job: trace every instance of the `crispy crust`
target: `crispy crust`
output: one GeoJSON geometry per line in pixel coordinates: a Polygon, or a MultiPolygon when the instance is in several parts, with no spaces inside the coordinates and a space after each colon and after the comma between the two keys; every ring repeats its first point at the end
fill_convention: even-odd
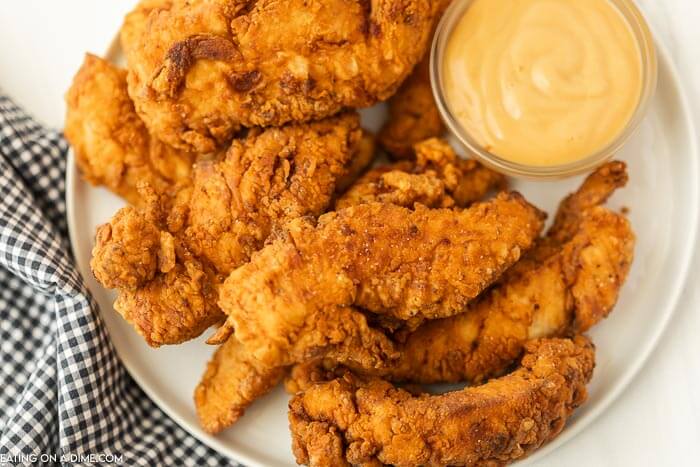
{"type": "Polygon", "coordinates": [[[378,143],[395,159],[411,159],[414,155],[414,145],[426,139],[441,136],[446,130],[433,97],[429,74],[429,54],[427,54],[395,94],[388,101],[389,118],[384,125],[378,135],[378,143]]]}
{"type": "Polygon", "coordinates": [[[288,415],[293,438],[293,450],[298,463],[312,466],[343,465],[447,466],[500,465],[524,457],[558,435],[575,408],[582,404],[587,396],[585,385],[590,381],[594,366],[594,347],[588,339],[580,336],[573,339],[545,339],[528,342],[520,367],[512,373],[479,386],[440,395],[413,395],[380,379],[363,379],[349,374],[329,382],[315,385],[292,398],[288,415]]]}
{"type": "MultiPolygon", "coordinates": [[[[378,134],[378,143],[384,149],[395,159],[410,159],[414,157],[414,145],[426,139],[438,137],[444,134],[445,128],[433,96],[430,80],[430,54],[428,50],[413,71],[394,95],[387,102],[389,113],[389,117],[378,134]]],[[[452,0],[433,0],[433,6],[435,13],[434,25],[437,26],[439,19],[452,0]]],[[[435,34],[433,30],[431,37],[435,34]]]]}
{"type": "Polygon", "coordinates": [[[216,288],[231,271],[245,262],[262,246],[270,233],[293,219],[321,214],[332,201],[337,180],[343,176],[360,137],[357,114],[347,113],[339,116],[308,124],[299,124],[264,130],[252,130],[245,139],[234,141],[225,158],[217,161],[202,161],[196,167],[192,183],[167,199],[144,187],[145,207],[127,208],[118,212],[111,222],[99,228],[91,265],[97,279],[106,287],[117,288],[119,293],[115,307],[145,338],[149,345],[176,344],[195,337],[223,318],[217,303],[216,288]]]}
{"type": "Polygon", "coordinates": [[[371,169],[353,184],[336,203],[336,210],[368,202],[378,202],[389,203],[411,208],[417,203],[431,208],[452,207],[466,207],[475,202],[483,199],[490,191],[506,189],[507,183],[505,177],[485,167],[474,160],[466,160],[459,157],[445,140],[434,138],[415,144],[415,160],[399,162],[371,169]]]}
{"type": "Polygon", "coordinates": [[[357,146],[357,149],[347,169],[347,173],[337,182],[337,193],[343,193],[360,178],[367,168],[371,166],[374,161],[376,154],[376,137],[370,132],[363,129],[362,137],[357,146]]]}
{"type": "Polygon", "coordinates": [[[170,4],[151,12],[139,47],[129,54],[129,90],[138,110],[153,133],[174,147],[208,153],[225,143],[240,124],[246,127],[278,125],[293,121],[306,121],[331,115],[346,107],[366,107],[391,96],[424,54],[433,24],[434,12],[430,0],[381,0],[374,2],[337,0],[244,1],[230,0],[199,1],[173,0],[170,4]]]}
{"type": "Polygon", "coordinates": [[[126,72],[91,54],[87,54],[66,95],[67,113],[64,133],[74,149],[77,163],[84,178],[94,185],[102,185],[134,204],[140,204],[142,200],[136,187],[140,183],[147,183],[159,193],[163,193],[188,179],[195,156],[183,151],[176,150],[151,137],[135,110],[133,103],[127,93],[126,72]]]}
{"type": "MultiPolygon", "coordinates": [[[[629,222],[621,215],[599,206],[627,179],[625,165],[620,162],[610,162],[591,174],[577,191],[563,200],[553,225],[546,236],[487,291],[469,304],[463,314],[427,322],[412,332],[400,331],[394,334],[400,356],[390,367],[381,369],[352,366],[353,371],[394,380],[427,383],[456,382],[464,381],[478,383],[502,374],[518,359],[527,340],[542,337],[559,337],[586,331],[608,315],[614,306],[632,264],[635,239],[629,222]]],[[[293,369],[288,387],[295,390],[333,376],[337,363],[327,358],[320,361],[308,362],[293,369]]]]}
{"type": "Polygon", "coordinates": [[[200,425],[208,432],[214,434],[233,424],[243,415],[246,408],[258,398],[266,394],[278,384],[285,372],[284,367],[271,368],[254,359],[233,336],[226,342],[219,346],[208,364],[205,372],[195,391],[194,398],[200,425]]]}
{"type": "Polygon", "coordinates": [[[504,193],[491,200],[460,211],[421,208],[412,210],[389,204],[369,203],[323,215],[315,226],[308,222],[293,222],[286,233],[255,255],[250,262],[232,273],[222,287],[219,304],[228,315],[227,326],[236,330],[236,336],[260,359],[271,365],[291,364],[310,357],[309,350],[333,344],[322,331],[340,319],[340,314],[348,314],[341,327],[347,331],[351,323],[365,324],[366,320],[347,307],[353,305],[402,320],[411,320],[416,324],[426,318],[437,318],[457,313],[519,258],[540,233],[543,215],[516,193],[504,193]]]}

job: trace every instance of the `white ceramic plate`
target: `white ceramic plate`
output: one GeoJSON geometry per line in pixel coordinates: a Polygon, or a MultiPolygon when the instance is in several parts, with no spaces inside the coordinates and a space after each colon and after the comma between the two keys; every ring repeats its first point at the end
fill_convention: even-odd
{"type": "MultiPolygon", "coordinates": [[[[597,346],[597,364],[588,402],[579,410],[559,437],[529,458],[524,464],[539,461],[594,420],[621,392],[639,370],[657,342],[673,312],[686,277],[696,235],[698,220],[698,157],[693,126],[681,86],[667,51],[659,49],[660,66],[659,87],[647,118],[618,157],[629,164],[630,180],[628,187],[616,194],[609,204],[613,209],[629,208],[629,215],[638,237],[635,262],[617,307],[610,317],[590,332],[597,346]]],[[[90,186],[80,178],[71,153],[67,173],[68,218],[72,245],[79,267],[99,305],[113,343],[122,361],[133,377],[156,403],[185,429],[219,452],[248,465],[273,466],[294,465],[287,419],[288,396],[279,388],[255,403],[235,426],[216,437],[204,433],[197,424],[192,398],[193,391],[212,352],[202,338],[179,346],[151,349],[112,309],[113,294],[96,283],[88,266],[96,226],[108,220],[124,202],[103,189],[90,186]]],[[[551,213],[563,196],[579,185],[580,178],[556,182],[516,182],[514,186],[535,204],[551,213]]],[[[363,112],[363,125],[376,129],[384,117],[384,108],[380,106],[363,112]]],[[[122,58],[118,47],[114,47],[107,57],[118,63],[122,58]]]]}

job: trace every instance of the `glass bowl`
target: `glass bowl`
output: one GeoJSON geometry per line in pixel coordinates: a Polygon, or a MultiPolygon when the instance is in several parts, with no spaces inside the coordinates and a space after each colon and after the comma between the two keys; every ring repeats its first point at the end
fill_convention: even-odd
{"type": "Polygon", "coordinates": [[[635,110],[624,129],[610,144],[592,154],[574,162],[561,165],[545,166],[527,165],[510,161],[491,153],[476,141],[454,116],[444,92],[443,76],[443,65],[446,46],[455,26],[470,6],[473,0],[455,0],[447,9],[438,25],[432,42],[430,62],[430,76],[434,98],[443,120],[450,131],[474,156],[487,166],[497,171],[510,175],[534,179],[552,179],[568,177],[589,171],[595,167],[612,158],[632,135],[645,115],[657,84],[657,57],[652,35],[642,14],[632,0],[609,0],[621,13],[631,28],[641,53],[642,77],[642,91],[635,110]]]}

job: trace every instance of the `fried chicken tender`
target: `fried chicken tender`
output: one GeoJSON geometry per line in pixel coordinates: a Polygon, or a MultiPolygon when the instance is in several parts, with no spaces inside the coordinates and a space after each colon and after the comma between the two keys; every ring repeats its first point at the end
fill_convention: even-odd
{"type": "MultiPolygon", "coordinates": [[[[280,367],[264,367],[251,356],[247,356],[254,363],[247,363],[242,356],[242,352],[238,352],[230,359],[239,358],[238,371],[225,376],[226,385],[219,385],[216,378],[205,377],[199,384],[195,398],[202,426],[206,431],[217,432],[236,422],[246,407],[253,402],[250,381],[265,382],[270,385],[262,393],[266,392],[277,384],[281,371],[280,367]],[[209,403],[209,399],[218,401],[214,404],[209,403]]],[[[442,174],[448,174],[447,179],[454,180],[453,169],[447,164],[455,164],[458,160],[450,148],[444,143],[437,141],[433,143],[424,143],[420,152],[425,157],[419,157],[416,165],[422,171],[426,171],[428,167],[435,167],[442,174]]],[[[364,132],[362,141],[358,150],[360,154],[353,159],[352,165],[366,165],[373,154],[374,149],[373,140],[368,132],[364,132]]],[[[224,351],[218,349],[213,361],[220,365],[229,364],[223,362],[230,357],[218,355],[224,351]]],[[[349,196],[345,203],[349,205],[357,198],[357,204],[369,201],[363,197],[349,196]]],[[[464,170],[466,174],[472,175],[471,164],[461,165],[470,167],[464,170]]],[[[360,182],[353,187],[354,191],[364,183],[360,182]]],[[[347,174],[342,180],[352,176],[347,174]]],[[[255,386],[256,391],[262,386],[255,386]]],[[[228,345],[223,343],[222,349],[228,345]]],[[[351,172],[358,172],[351,168],[351,172]]],[[[457,182],[450,185],[457,186],[457,182]]],[[[236,343],[237,349],[241,345],[236,343]]]]}
{"type": "Polygon", "coordinates": [[[445,132],[445,128],[434,100],[430,80],[429,66],[430,56],[427,54],[395,94],[388,101],[389,117],[378,135],[378,141],[382,148],[397,159],[411,159],[414,155],[414,145],[423,140],[440,136],[445,132]]]}
{"type": "MultiPolygon", "coordinates": [[[[195,402],[201,426],[209,433],[217,433],[235,423],[243,414],[246,408],[258,398],[270,391],[277,385],[286,371],[286,367],[269,367],[254,359],[233,336],[218,348],[195,392],[195,402]]],[[[362,170],[371,163],[375,152],[374,135],[364,130],[362,138],[357,145],[354,156],[347,168],[347,174],[338,179],[336,191],[343,191],[343,185],[352,183],[362,170]]]]}
{"type": "MultiPolygon", "coordinates": [[[[235,393],[250,394],[248,380],[261,381],[267,381],[274,386],[279,378],[275,377],[266,378],[260,375],[268,374],[276,376],[280,373],[279,367],[271,367],[263,368],[257,360],[254,364],[241,363],[239,366],[241,370],[235,374],[227,376],[226,390],[232,395],[230,399],[216,396],[217,392],[223,391],[222,386],[215,388],[211,380],[206,378],[200,383],[198,391],[206,391],[210,398],[218,397],[219,400],[230,400],[230,405],[220,404],[213,406],[209,403],[206,416],[200,416],[204,429],[215,433],[235,422],[246,404],[241,404],[242,399],[248,404],[252,403],[253,399],[246,396],[240,397],[233,397],[235,393]],[[238,414],[231,418],[230,413],[238,414]],[[216,419],[216,425],[210,420],[216,419]]],[[[455,179],[454,170],[449,164],[457,164],[459,160],[445,143],[436,141],[423,144],[417,164],[403,164],[419,167],[422,172],[427,171],[429,166],[435,173],[444,174],[449,181],[455,179]]],[[[372,157],[374,149],[370,133],[364,132],[363,139],[358,150],[360,156],[353,159],[352,165],[356,165],[359,158],[361,165],[366,165],[368,159],[372,157]]],[[[376,198],[363,197],[349,195],[344,203],[348,205],[376,200],[376,198]]],[[[461,165],[470,167],[464,170],[467,175],[472,175],[471,164],[467,163],[461,165]]],[[[358,182],[353,186],[352,191],[358,191],[358,187],[370,182],[358,182]]],[[[458,185],[457,179],[449,186],[453,187],[458,185]]],[[[202,404],[196,395],[198,407],[202,404]]],[[[347,175],[342,180],[352,175],[347,175]]],[[[220,357],[215,356],[215,361],[220,357]]]]}
{"type": "Polygon", "coordinates": [[[143,36],[148,30],[149,18],[154,11],[153,15],[157,16],[159,11],[172,9],[172,0],[140,0],[133,10],[126,15],[120,31],[120,43],[123,51],[127,59],[127,63],[131,62],[130,58],[137,54],[143,36]]]}
{"type": "Polygon", "coordinates": [[[186,151],[209,152],[227,142],[238,127],[281,125],[288,122],[312,120],[331,115],[346,107],[367,107],[392,95],[422,57],[427,47],[434,18],[432,0],[379,0],[371,2],[355,0],[291,0],[282,2],[273,0],[174,0],[168,5],[149,14],[145,33],[129,54],[129,89],[138,111],[153,134],[168,144],[186,151]]]}
{"type": "MultiPolygon", "coordinates": [[[[195,403],[200,423],[204,430],[210,433],[217,433],[235,423],[243,414],[246,408],[258,398],[270,391],[280,382],[287,371],[288,365],[270,365],[258,359],[239,343],[235,336],[231,336],[218,348],[195,392],[195,403]]],[[[364,367],[378,367],[397,357],[393,344],[382,332],[369,327],[361,313],[340,311],[334,318],[323,323],[313,331],[314,335],[309,337],[309,346],[306,351],[309,358],[313,357],[315,352],[321,351],[335,361],[344,362],[349,365],[358,364],[364,367]]]]}
{"type": "MultiPolygon", "coordinates": [[[[356,371],[397,381],[414,381],[425,383],[467,381],[477,383],[502,374],[521,356],[526,341],[533,338],[562,336],[587,330],[611,310],[630,267],[634,240],[629,224],[622,216],[597,206],[605,201],[615,189],[626,184],[627,177],[624,163],[612,162],[602,167],[588,177],[581,188],[563,201],[548,235],[507,273],[497,286],[469,305],[466,312],[454,317],[427,322],[405,338],[398,348],[401,358],[384,368],[364,369],[348,364],[356,371]]],[[[326,357],[295,365],[285,384],[292,395],[316,383],[333,379],[344,371],[332,358],[326,357]]],[[[240,384],[235,378],[228,382],[237,388],[240,384]]]]}
{"type": "MultiPolygon", "coordinates": [[[[599,206],[619,187],[626,183],[627,176],[624,162],[610,162],[591,174],[579,189],[562,202],[554,222],[547,235],[498,281],[496,285],[468,305],[464,313],[448,318],[428,322],[406,336],[397,336],[403,343],[398,348],[401,356],[391,367],[384,370],[353,368],[356,372],[380,376],[396,381],[409,381],[421,383],[462,382],[478,383],[502,374],[518,359],[527,340],[542,337],[558,337],[586,331],[605,317],[613,309],[632,263],[635,238],[629,223],[623,216],[599,206]]],[[[288,388],[297,390],[333,375],[336,363],[328,359],[308,363],[294,369],[288,388]]]]}
{"type": "MultiPolygon", "coordinates": [[[[287,366],[270,366],[257,359],[233,336],[218,347],[202,379],[195,390],[195,402],[200,424],[208,433],[217,433],[235,423],[244,413],[245,409],[257,399],[270,391],[280,382],[287,371],[287,366]]],[[[326,333],[329,341],[336,343],[334,347],[320,346],[326,354],[335,361],[368,366],[381,365],[397,356],[390,340],[380,332],[367,327],[360,312],[350,315],[339,313],[337,322],[329,322],[327,327],[318,329],[318,333],[326,333]],[[349,325],[344,319],[355,320],[349,325]],[[382,356],[380,360],[376,360],[378,354],[382,356]]]]}
{"type": "MultiPolygon", "coordinates": [[[[430,80],[430,53],[428,49],[423,58],[393,96],[387,101],[389,114],[388,118],[378,135],[378,143],[393,157],[397,159],[411,159],[414,155],[414,145],[421,141],[440,136],[446,131],[433,96],[430,80]]],[[[452,0],[433,0],[436,13],[435,26],[452,0]]]]}
{"type": "Polygon", "coordinates": [[[212,359],[208,364],[205,374],[195,390],[194,400],[200,424],[204,430],[210,433],[217,433],[236,422],[244,413],[245,409],[254,401],[267,393],[277,385],[283,377],[286,371],[284,367],[271,368],[264,365],[249,355],[244,346],[237,341],[235,337],[231,337],[225,343],[218,347],[212,359]]]}
{"type": "Polygon", "coordinates": [[[367,320],[351,307],[356,306],[391,317],[418,323],[424,319],[448,316],[459,311],[519,258],[532,243],[542,228],[543,214],[529,204],[517,193],[503,193],[494,199],[460,211],[419,207],[413,210],[390,204],[369,203],[326,214],[315,225],[304,219],[288,224],[288,230],[252,257],[251,262],[232,272],[221,288],[219,304],[228,316],[227,323],[222,329],[235,329],[237,338],[260,360],[272,366],[292,364],[310,358],[309,350],[339,343],[328,334],[339,325],[343,328],[340,339],[358,322],[364,326],[367,320]]]}
{"type": "MultiPolygon", "coordinates": [[[[627,165],[621,161],[612,161],[603,165],[590,174],[584,181],[579,189],[566,197],[561,203],[551,227],[545,240],[548,246],[557,246],[572,237],[578,229],[581,221],[581,214],[588,209],[605,203],[608,199],[617,189],[625,186],[628,181],[627,165]]],[[[538,253],[536,257],[546,254],[543,246],[532,253],[538,253]]]]}
{"type": "Polygon", "coordinates": [[[376,136],[367,130],[363,130],[362,137],[358,145],[354,155],[347,169],[346,175],[340,178],[337,183],[337,193],[344,193],[349,187],[355,183],[358,179],[374,161],[376,154],[376,136]]]}
{"type": "Polygon", "coordinates": [[[319,215],[328,207],[335,191],[336,181],[343,175],[361,135],[357,114],[347,114],[308,124],[299,124],[264,130],[251,130],[245,139],[234,141],[223,160],[198,162],[193,175],[193,186],[187,186],[166,204],[153,190],[145,189],[147,204],[145,208],[128,207],[118,212],[111,222],[99,227],[91,265],[93,272],[100,283],[119,292],[115,307],[144,337],[151,346],[174,344],[195,337],[223,317],[217,303],[216,288],[231,271],[248,260],[253,252],[260,248],[273,230],[298,217],[319,215]]]}
{"type": "MultiPolygon", "coordinates": [[[[152,279],[158,270],[161,233],[157,226],[160,214],[157,208],[158,197],[152,189],[144,191],[145,202],[143,208],[126,207],[118,211],[109,223],[98,228],[96,236],[96,244],[104,246],[94,249],[92,259],[93,271],[100,282],[107,288],[133,289],[152,279]],[[115,243],[112,239],[119,239],[115,243]]],[[[164,262],[169,262],[165,254],[161,255],[164,262]]]]}
{"type": "Polygon", "coordinates": [[[482,299],[469,306],[465,313],[450,318],[428,322],[411,334],[402,346],[401,359],[382,376],[398,381],[410,381],[423,383],[446,382],[481,382],[504,373],[520,355],[525,342],[530,338],[561,336],[585,330],[605,317],[613,307],[629,270],[634,242],[634,237],[626,220],[612,212],[599,207],[586,212],[583,216],[579,232],[554,255],[523,270],[512,273],[482,299]]]}
{"type": "Polygon", "coordinates": [[[160,199],[153,190],[145,188],[141,191],[146,202],[142,208],[128,207],[121,209],[110,222],[99,227],[96,236],[96,244],[92,251],[91,267],[96,278],[104,287],[117,289],[118,295],[113,308],[141,334],[149,345],[156,347],[165,344],[175,344],[197,337],[209,327],[222,319],[223,315],[216,305],[217,295],[215,285],[223,281],[210,266],[197,258],[175,237],[163,227],[164,223],[160,199]]]}
{"type": "Polygon", "coordinates": [[[507,183],[505,177],[485,167],[474,160],[466,160],[459,158],[449,144],[444,140],[433,138],[415,144],[415,161],[403,161],[372,169],[354,183],[336,203],[336,210],[368,202],[381,202],[394,204],[411,208],[416,202],[434,208],[447,207],[465,207],[472,203],[481,200],[489,191],[506,189],[507,183]]]}
{"type": "Polygon", "coordinates": [[[94,185],[102,185],[134,204],[140,204],[140,199],[136,187],[139,182],[146,182],[159,192],[164,192],[176,184],[185,181],[189,175],[195,157],[191,154],[172,148],[151,137],[136,112],[127,92],[126,72],[91,54],[87,54],[66,96],[67,109],[65,129],[65,135],[75,151],[76,160],[84,178],[94,185]]]}
{"type": "Polygon", "coordinates": [[[573,411],[587,399],[586,384],[590,381],[594,367],[594,347],[587,338],[579,336],[574,339],[545,339],[528,342],[519,368],[512,373],[479,386],[439,395],[414,395],[383,380],[374,378],[364,379],[348,374],[331,382],[315,385],[294,397],[290,403],[289,417],[293,440],[292,448],[298,463],[312,466],[386,465],[401,466],[451,466],[502,465],[526,456],[559,434],[573,411]]]}

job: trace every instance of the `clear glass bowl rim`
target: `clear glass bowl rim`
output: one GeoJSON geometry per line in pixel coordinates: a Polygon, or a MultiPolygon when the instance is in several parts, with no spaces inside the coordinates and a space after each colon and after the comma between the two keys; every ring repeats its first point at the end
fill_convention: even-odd
{"type": "Polygon", "coordinates": [[[449,108],[442,83],[442,66],[445,47],[455,25],[474,0],[454,0],[444,13],[436,29],[430,51],[430,78],[434,98],[442,118],[449,130],[476,158],[489,167],[505,174],[532,179],[563,178],[586,172],[612,158],[624,145],[634,133],[646,114],[657,85],[658,66],[656,52],[652,34],[645,19],[633,0],[608,0],[619,10],[630,26],[638,43],[642,61],[642,91],[636,109],[627,125],[617,138],[607,146],[591,155],[568,164],[552,166],[535,166],[520,164],[507,160],[488,151],[474,140],[453,115],[449,108]]]}

